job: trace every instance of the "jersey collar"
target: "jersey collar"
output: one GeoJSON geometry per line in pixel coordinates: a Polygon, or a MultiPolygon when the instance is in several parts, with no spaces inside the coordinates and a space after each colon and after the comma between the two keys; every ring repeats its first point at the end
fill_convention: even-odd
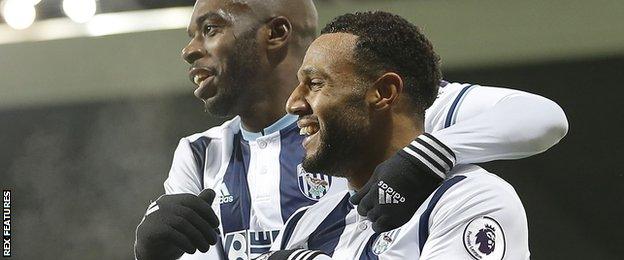
{"type": "Polygon", "coordinates": [[[271,125],[264,129],[260,132],[252,132],[245,130],[242,124],[242,120],[239,124],[243,139],[247,141],[254,141],[258,138],[264,136],[277,132],[289,126],[297,121],[298,117],[299,116],[288,114],[283,117],[271,125]]]}

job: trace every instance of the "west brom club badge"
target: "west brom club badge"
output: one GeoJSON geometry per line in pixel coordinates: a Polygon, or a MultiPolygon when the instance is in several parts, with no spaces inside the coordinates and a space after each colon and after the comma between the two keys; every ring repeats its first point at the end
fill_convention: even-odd
{"type": "Polygon", "coordinates": [[[325,195],[327,194],[331,185],[331,177],[326,175],[315,173],[309,173],[304,170],[300,163],[297,167],[299,188],[303,195],[312,200],[316,200],[317,201],[325,195]]]}

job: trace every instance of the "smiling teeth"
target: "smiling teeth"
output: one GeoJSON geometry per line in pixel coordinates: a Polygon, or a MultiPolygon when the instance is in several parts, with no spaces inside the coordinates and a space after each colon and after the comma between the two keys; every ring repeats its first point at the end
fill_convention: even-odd
{"type": "Polygon", "coordinates": [[[315,126],[307,126],[300,129],[300,135],[307,135],[307,136],[315,134],[318,130],[319,129],[315,126]]]}
{"type": "Polygon", "coordinates": [[[195,75],[194,78],[194,83],[198,85],[200,84],[202,80],[201,81],[202,77],[198,75],[195,75]]]}

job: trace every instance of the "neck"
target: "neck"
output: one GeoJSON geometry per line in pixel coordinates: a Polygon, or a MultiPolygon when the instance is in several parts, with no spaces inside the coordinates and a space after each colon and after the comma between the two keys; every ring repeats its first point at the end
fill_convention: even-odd
{"type": "Polygon", "coordinates": [[[253,103],[245,105],[243,111],[239,113],[243,127],[247,130],[253,132],[258,132],[271,125],[281,118],[286,114],[285,107],[286,102],[292,91],[296,87],[298,83],[296,76],[296,68],[298,68],[300,62],[294,61],[293,63],[294,58],[287,58],[275,67],[272,71],[266,74],[268,78],[263,83],[264,87],[259,91],[260,93],[254,97],[253,103]]]}
{"type": "Polygon", "coordinates": [[[282,107],[281,111],[271,104],[267,102],[262,102],[251,107],[256,108],[239,114],[241,121],[242,125],[247,131],[254,132],[261,132],[263,129],[268,127],[283,117],[286,113],[282,107]]]}
{"type": "Polygon", "coordinates": [[[377,140],[370,143],[370,148],[368,154],[364,155],[365,159],[359,161],[364,161],[369,163],[362,164],[356,169],[346,176],[353,176],[349,178],[349,184],[353,189],[358,190],[366,184],[374,172],[375,168],[380,164],[394,155],[400,150],[409,144],[418,136],[423,133],[423,125],[420,119],[415,120],[413,114],[394,114],[387,119],[374,124],[381,127],[373,127],[376,131],[372,133],[370,140],[377,140]]]}

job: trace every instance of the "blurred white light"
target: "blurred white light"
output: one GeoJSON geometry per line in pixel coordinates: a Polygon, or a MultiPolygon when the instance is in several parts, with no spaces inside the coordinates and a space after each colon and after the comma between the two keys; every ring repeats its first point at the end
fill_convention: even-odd
{"type": "Polygon", "coordinates": [[[25,29],[32,25],[36,17],[36,11],[34,6],[31,2],[22,0],[7,0],[2,3],[1,7],[2,15],[7,24],[13,28],[19,30],[25,29]]]}
{"type": "Polygon", "coordinates": [[[71,19],[75,22],[80,23],[85,23],[89,21],[95,15],[97,7],[96,0],[64,0],[62,5],[64,13],[71,19]]]}

